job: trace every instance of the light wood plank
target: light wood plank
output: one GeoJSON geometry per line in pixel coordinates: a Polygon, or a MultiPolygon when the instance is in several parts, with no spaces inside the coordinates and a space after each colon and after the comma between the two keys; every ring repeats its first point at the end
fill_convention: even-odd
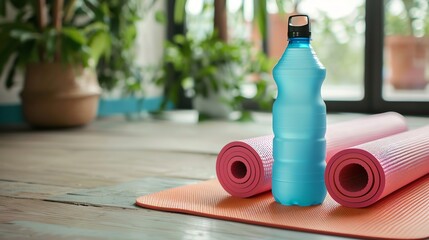
{"type": "Polygon", "coordinates": [[[64,202],[88,204],[100,206],[114,206],[124,208],[134,208],[134,203],[136,198],[143,195],[160,191],[167,189],[199,182],[201,181],[199,180],[172,178],[149,177],[133,181],[113,185],[104,187],[100,187],[88,189],[81,189],[66,187],[48,185],[32,183],[28,183],[4,181],[0,181],[0,196],[16,198],[46,200],[64,202]]]}
{"type": "Polygon", "coordinates": [[[139,180],[127,182],[115,185],[84,190],[76,190],[72,192],[67,192],[66,194],[50,196],[45,199],[52,201],[68,203],[74,203],[95,206],[104,206],[124,208],[138,208],[135,204],[135,200],[140,196],[184,185],[187,185],[199,182],[198,180],[167,178],[162,178],[148,177],[150,178],[139,179],[139,180]]]}
{"type": "Polygon", "coordinates": [[[11,133],[7,133],[0,136],[0,146],[7,147],[15,146],[20,147],[45,148],[57,148],[73,150],[98,150],[102,149],[121,150],[157,150],[217,154],[224,145],[230,141],[257,136],[266,135],[271,133],[271,127],[252,123],[247,124],[210,122],[201,124],[170,124],[165,122],[157,123],[150,122],[137,124],[123,122],[123,127],[119,129],[101,129],[97,130],[77,129],[74,131],[65,132],[59,131],[42,131],[28,132],[19,134],[11,133]]]}
{"type": "Polygon", "coordinates": [[[0,180],[0,196],[7,197],[17,198],[40,199],[46,199],[52,196],[54,196],[68,193],[78,191],[79,189],[67,187],[56,186],[40,184],[9,181],[0,180]]]}
{"type": "Polygon", "coordinates": [[[297,232],[238,223],[180,214],[167,213],[142,209],[126,209],[93,207],[23,199],[13,199],[0,197],[0,228],[1,238],[10,239],[32,239],[36,238],[45,239],[165,239],[253,239],[257,240],[272,239],[344,239],[337,237],[297,232]]]}
{"type": "Polygon", "coordinates": [[[34,148],[26,147],[24,152],[20,147],[11,147],[7,148],[1,148],[0,175],[2,180],[16,181],[77,188],[90,188],[102,186],[106,186],[151,176],[158,176],[194,179],[207,179],[215,177],[215,155],[166,152],[148,151],[113,151],[107,148],[104,150],[86,150],[74,151],[67,149],[60,149],[34,148]]]}
{"type": "Polygon", "coordinates": [[[200,182],[200,180],[183,179],[179,178],[151,177],[150,177],[104,187],[99,187],[88,189],[82,189],[66,187],[45,185],[44,184],[28,183],[4,181],[0,181],[0,196],[21,199],[26,199],[45,200],[57,202],[95,206],[103,206],[123,208],[136,208],[135,203],[136,198],[140,196],[176,187],[200,182]]]}

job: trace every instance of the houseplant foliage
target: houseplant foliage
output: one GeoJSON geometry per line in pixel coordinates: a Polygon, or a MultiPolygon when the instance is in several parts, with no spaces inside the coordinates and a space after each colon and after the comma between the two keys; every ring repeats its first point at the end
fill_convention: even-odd
{"type": "Polygon", "coordinates": [[[389,70],[388,79],[395,89],[424,89],[428,82],[425,75],[427,64],[427,59],[429,55],[429,27],[428,0],[391,0],[387,1],[386,22],[386,36],[387,60],[389,64],[389,70]],[[402,5],[403,12],[390,11],[390,7],[395,4],[402,5]]]}
{"type": "MultiPolygon", "coordinates": [[[[85,12],[79,10],[85,3],[72,0],[66,1],[59,0],[49,1],[29,1],[19,0],[17,1],[9,1],[10,6],[15,8],[16,15],[13,22],[2,23],[0,27],[0,72],[6,71],[6,87],[11,87],[14,83],[14,76],[18,68],[23,68],[25,72],[24,86],[21,94],[24,116],[30,124],[37,126],[52,127],[81,125],[89,122],[95,117],[100,91],[94,68],[101,57],[107,54],[110,47],[108,27],[102,22],[89,22],[85,12]],[[11,67],[7,68],[5,64],[11,61],[11,67]]],[[[5,0],[0,3],[3,9],[6,4],[5,0]]],[[[5,10],[0,13],[6,14],[5,10]]]]}
{"type": "MultiPolygon", "coordinates": [[[[270,108],[273,100],[272,91],[268,91],[271,70],[273,63],[262,53],[256,52],[251,43],[242,39],[228,39],[226,0],[215,0],[213,1],[203,1],[203,11],[213,11],[213,30],[205,34],[198,34],[194,35],[190,32],[183,35],[177,35],[170,41],[166,41],[163,62],[157,83],[164,85],[165,105],[168,101],[178,103],[182,90],[187,97],[191,98],[193,107],[199,112],[200,119],[209,118],[227,118],[232,111],[237,111],[241,112],[240,120],[251,120],[251,114],[243,109],[247,98],[254,100],[262,107],[266,109],[270,108]]],[[[265,25],[266,5],[264,0],[255,0],[255,17],[263,36],[266,36],[265,25]]],[[[188,0],[175,0],[174,19],[176,23],[183,23],[186,15],[185,7],[188,0]]]]}
{"type": "Polygon", "coordinates": [[[269,72],[272,64],[264,55],[253,52],[250,43],[242,40],[227,42],[220,40],[215,32],[200,40],[195,39],[191,36],[177,35],[172,40],[165,43],[165,50],[160,74],[156,80],[157,84],[165,86],[165,98],[164,107],[168,100],[176,104],[179,97],[178,93],[183,88],[185,95],[192,98],[194,106],[200,112],[200,117],[217,118],[225,118],[232,111],[241,111],[243,120],[249,116],[247,112],[243,110],[243,101],[247,98],[243,92],[243,86],[248,85],[252,85],[257,93],[249,97],[255,99],[263,108],[270,108],[273,97],[267,91],[269,72]],[[261,80],[254,82],[250,81],[249,77],[256,72],[261,80]],[[175,81],[169,82],[169,74],[174,74],[175,81]],[[214,104],[202,103],[204,99],[208,99],[214,104]],[[201,105],[201,109],[200,107],[194,105],[201,105]]]}
{"type": "MultiPolygon", "coordinates": [[[[268,14],[267,9],[267,0],[253,0],[253,13],[255,22],[257,25],[263,39],[266,39],[268,34],[267,27],[267,18],[268,14]]],[[[187,3],[187,0],[176,0],[175,2],[174,15],[174,19],[176,23],[181,23],[184,21],[186,13],[185,12],[185,7],[187,3]]],[[[215,8],[215,12],[223,10],[218,8],[223,8],[227,5],[225,4],[227,0],[202,0],[206,3],[214,4],[215,8]],[[221,4],[216,4],[217,2],[221,2],[221,4]]],[[[280,13],[284,14],[285,5],[285,1],[277,0],[274,3],[277,7],[280,13]]],[[[241,10],[244,15],[244,4],[241,5],[241,10]]],[[[298,4],[300,0],[293,0],[294,4],[298,4]]],[[[215,18],[215,27],[222,24],[217,24],[215,18]]],[[[232,1],[238,1],[236,0],[229,0],[232,1]]]]}
{"type": "Polygon", "coordinates": [[[142,20],[148,11],[153,8],[156,0],[99,0],[95,1],[85,0],[85,8],[81,8],[89,13],[87,14],[91,15],[91,23],[100,22],[105,24],[109,30],[109,39],[110,49],[106,57],[101,58],[97,66],[97,73],[100,84],[103,89],[111,90],[120,85],[124,89],[126,94],[132,94],[142,90],[142,69],[136,64],[135,57],[134,46],[137,34],[137,25],[138,21],[142,20]]]}
{"type": "MultiPolygon", "coordinates": [[[[60,16],[53,7],[54,3],[59,1],[49,1],[39,6],[37,1],[20,0],[16,1],[11,1],[1,0],[0,5],[5,5],[9,2],[16,12],[16,16],[13,22],[0,23],[0,40],[2,43],[0,47],[0,71],[10,70],[7,74],[6,87],[10,88],[14,84],[13,77],[18,67],[24,67],[27,63],[48,62],[60,62],[72,64],[78,63],[86,67],[90,66],[95,66],[100,56],[106,52],[109,43],[107,27],[102,22],[93,22],[91,25],[86,22],[76,24],[76,18],[83,14],[75,11],[75,1],[65,1],[64,9],[58,9],[59,13],[64,11],[64,16],[56,19],[52,17],[48,18],[44,12],[47,10],[53,15],[60,16]],[[6,64],[11,58],[13,63],[11,69],[6,69],[6,64]]],[[[1,10],[0,13],[4,17],[6,12],[1,10]]],[[[0,8],[5,10],[5,6],[0,8]]]]}
{"type": "MultiPolygon", "coordinates": [[[[12,46],[18,45],[11,40],[18,38],[26,44],[26,48],[20,48],[22,53],[32,53],[30,54],[18,54],[16,63],[37,62],[53,59],[54,51],[52,47],[57,35],[65,39],[64,47],[67,51],[62,54],[63,62],[82,62],[84,66],[90,66],[88,60],[92,57],[92,67],[96,66],[99,83],[104,89],[111,90],[124,78],[127,91],[136,91],[141,90],[140,83],[142,79],[139,68],[135,65],[133,48],[136,39],[137,27],[137,22],[143,19],[144,15],[154,6],[155,0],[144,1],[132,0],[117,1],[113,0],[65,0],[64,5],[64,15],[62,33],[57,33],[54,27],[49,25],[41,30],[37,23],[37,13],[38,9],[36,1],[22,0],[11,1],[0,0],[0,16],[5,16],[7,1],[17,11],[15,23],[2,23],[1,40],[9,39],[12,46]],[[41,57],[36,49],[40,48],[46,49],[41,57]],[[68,37],[73,44],[68,44],[68,37]],[[13,36],[9,35],[13,29],[13,36]],[[68,54],[71,50],[73,53],[68,54]]],[[[0,49],[5,50],[0,63],[6,62],[15,51],[15,47],[9,48],[7,43],[0,49]]],[[[13,75],[16,68],[12,67],[6,85],[9,89],[13,84],[13,75]]],[[[48,1],[47,8],[51,11],[52,1],[48,1]]],[[[2,71],[5,64],[0,64],[2,71]]]]}

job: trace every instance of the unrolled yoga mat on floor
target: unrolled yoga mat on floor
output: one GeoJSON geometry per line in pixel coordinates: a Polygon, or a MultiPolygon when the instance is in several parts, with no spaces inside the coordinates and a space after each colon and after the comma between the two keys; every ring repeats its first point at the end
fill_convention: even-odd
{"type": "Polygon", "coordinates": [[[425,239],[429,237],[429,174],[391,194],[367,208],[349,208],[341,206],[328,196],[322,205],[307,207],[283,206],[275,202],[270,191],[250,198],[240,198],[229,195],[222,187],[217,180],[211,180],[196,184],[179,187],[144,196],[138,198],[136,204],[142,207],[158,210],[191,214],[207,217],[253,224],[286,229],[361,238],[396,239],[425,239]]]}
{"type": "MultiPolygon", "coordinates": [[[[429,173],[429,126],[406,132],[401,133],[343,150],[334,155],[329,161],[326,168],[325,176],[325,180],[329,194],[338,202],[347,207],[367,207],[400,188],[417,179],[429,173]]],[[[420,196],[422,197],[420,204],[424,204],[429,205],[429,194],[420,196]]],[[[425,213],[429,216],[429,211],[425,213]]]]}
{"type": "MultiPolygon", "coordinates": [[[[223,147],[218,156],[216,166],[216,174],[223,188],[233,196],[240,197],[250,197],[271,189],[271,170],[273,161],[272,152],[272,145],[273,135],[259,137],[238,141],[232,142],[223,147]]],[[[326,138],[327,144],[327,160],[340,150],[373,140],[399,133],[407,130],[405,119],[399,113],[389,112],[329,125],[327,128],[326,138]]]]}

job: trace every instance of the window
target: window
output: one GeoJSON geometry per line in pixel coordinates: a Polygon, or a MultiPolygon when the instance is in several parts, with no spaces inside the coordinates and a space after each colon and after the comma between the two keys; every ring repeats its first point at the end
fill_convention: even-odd
{"type": "MultiPolygon", "coordinates": [[[[285,12],[290,13],[295,12],[305,14],[309,14],[312,19],[312,45],[321,61],[327,69],[327,76],[322,90],[322,94],[327,104],[328,111],[367,112],[374,112],[395,111],[405,114],[429,114],[429,0],[370,0],[345,1],[337,0],[315,1],[306,0],[296,1],[284,1],[285,12]],[[398,53],[396,49],[403,50],[398,53]]],[[[286,34],[287,24],[284,18],[278,17],[275,0],[267,0],[268,39],[264,43],[266,53],[273,58],[279,58],[286,44],[286,34]]],[[[252,1],[239,1],[244,7],[244,11],[230,11],[228,17],[229,31],[237,29],[238,23],[231,27],[231,14],[238,20],[237,14],[242,14],[245,23],[247,12],[253,12],[245,9],[248,4],[253,8],[252,1]]],[[[252,35],[252,25],[241,28],[248,32],[252,35]]],[[[203,22],[200,17],[200,24],[212,25],[203,22]]],[[[233,4],[229,4],[229,9],[234,9],[233,4]]]]}
{"type": "Polygon", "coordinates": [[[372,43],[367,47],[366,68],[366,72],[368,76],[366,84],[372,93],[368,98],[368,107],[369,111],[396,111],[405,114],[422,114],[429,115],[429,93],[427,89],[427,84],[422,84],[423,80],[427,81],[428,61],[427,55],[428,47],[416,51],[416,47],[407,47],[403,45],[402,40],[398,40],[393,36],[408,34],[407,38],[418,37],[412,42],[418,42],[417,47],[420,43],[421,39],[427,39],[428,17],[428,0],[377,0],[375,1],[367,1],[367,11],[369,12],[367,18],[367,29],[366,38],[372,43]],[[392,50],[398,45],[407,50],[403,56],[394,52],[392,57],[392,50]],[[412,79],[413,83],[404,85],[400,82],[405,79],[412,79]],[[408,72],[402,77],[401,71],[407,68],[408,72]],[[372,53],[374,57],[370,58],[368,53],[372,53]],[[406,19],[411,16],[412,22],[406,19]],[[397,64],[396,61],[402,61],[402,64],[397,64]],[[426,60],[422,60],[424,53],[426,60]],[[414,77],[418,75],[425,77],[414,77]],[[411,70],[414,68],[419,70],[411,70]]]}
{"type": "Polygon", "coordinates": [[[346,101],[363,99],[364,95],[364,57],[365,35],[365,3],[363,0],[359,1],[351,1],[333,0],[319,1],[303,0],[296,3],[296,12],[307,14],[312,18],[312,45],[320,60],[325,66],[327,70],[327,75],[322,90],[322,95],[325,100],[342,100],[346,101]]]}

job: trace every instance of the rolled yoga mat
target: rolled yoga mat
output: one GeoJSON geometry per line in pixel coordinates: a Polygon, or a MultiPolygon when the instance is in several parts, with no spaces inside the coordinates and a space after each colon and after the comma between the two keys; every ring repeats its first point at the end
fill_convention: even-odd
{"type": "MultiPolygon", "coordinates": [[[[271,189],[272,163],[273,163],[272,150],[272,143],[273,135],[259,137],[238,141],[232,142],[223,147],[217,158],[216,169],[217,176],[222,186],[227,192],[233,196],[245,198],[267,191],[271,189]]],[[[328,125],[326,136],[327,144],[327,160],[336,153],[346,148],[395,134],[407,130],[406,122],[402,115],[392,112],[388,112],[339,123],[328,125]]]]}
{"type": "MultiPolygon", "coordinates": [[[[349,148],[336,153],[329,161],[325,173],[325,180],[328,191],[332,198],[343,206],[357,208],[370,206],[379,200],[402,187],[419,178],[429,173],[429,126],[402,133],[349,148]]],[[[429,204],[428,199],[429,196],[422,196],[422,204],[429,204]]]]}

